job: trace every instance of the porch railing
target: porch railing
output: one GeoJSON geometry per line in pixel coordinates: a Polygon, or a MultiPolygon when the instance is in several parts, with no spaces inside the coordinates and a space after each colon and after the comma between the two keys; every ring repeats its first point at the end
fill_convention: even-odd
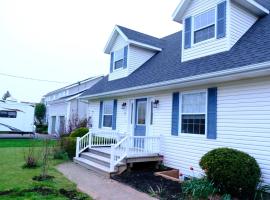
{"type": "Polygon", "coordinates": [[[160,153],[160,137],[158,136],[149,137],[145,136],[127,136],[113,146],[111,148],[111,155],[110,168],[111,172],[113,172],[115,167],[118,164],[125,158],[128,157],[138,157],[149,156],[160,153]]]}
{"type": "Polygon", "coordinates": [[[80,138],[77,138],[76,149],[76,157],[79,157],[79,154],[89,148],[96,147],[110,147],[111,149],[110,167],[110,171],[113,172],[115,168],[121,161],[127,157],[139,157],[155,155],[160,153],[160,136],[132,136],[126,135],[111,131],[112,132],[99,132],[93,133],[91,129],[87,134],[80,138]]]}

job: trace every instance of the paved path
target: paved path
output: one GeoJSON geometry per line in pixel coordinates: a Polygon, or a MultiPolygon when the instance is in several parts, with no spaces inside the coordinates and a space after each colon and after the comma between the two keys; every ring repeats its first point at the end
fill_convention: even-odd
{"type": "Polygon", "coordinates": [[[69,163],[62,164],[58,166],[57,165],[57,169],[67,177],[68,179],[77,184],[78,189],[83,192],[89,195],[95,200],[156,200],[144,193],[142,193],[128,186],[122,184],[118,182],[104,177],[82,167],[74,163],[69,163]]]}

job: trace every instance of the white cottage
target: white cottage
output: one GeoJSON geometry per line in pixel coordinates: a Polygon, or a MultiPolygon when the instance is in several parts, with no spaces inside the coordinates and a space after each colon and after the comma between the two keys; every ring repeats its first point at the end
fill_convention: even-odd
{"type": "Polygon", "coordinates": [[[93,120],[93,128],[90,133],[83,138],[78,139],[77,152],[75,161],[89,168],[110,173],[123,169],[119,168],[127,163],[163,159],[165,165],[179,170],[186,175],[192,175],[189,169],[192,165],[197,175],[203,173],[198,164],[200,159],[204,154],[212,149],[220,147],[229,147],[241,150],[255,157],[261,168],[265,182],[270,184],[270,25],[270,18],[269,13],[270,1],[256,0],[182,0],[173,15],[173,20],[183,25],[183,30],[162,38],[157,38],[132,30],[120,26],[116,26],[105,47],[105,53],[110,55],[110,73],[90,89],[83,93],[82,98],[89,102],[88,114],[93,120]],[[92,140],[97,136],[115,140],[92,140]]]}

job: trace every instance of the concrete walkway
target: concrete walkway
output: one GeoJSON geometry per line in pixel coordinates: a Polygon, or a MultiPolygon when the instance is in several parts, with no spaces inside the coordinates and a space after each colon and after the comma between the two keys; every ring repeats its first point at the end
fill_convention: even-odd
{"type": "Polygon", "coordinates": [[[144,193],[142,193],[128,186],[122,184],[118,182],[104,177],[82,167],[74,163],[66,163],[58,166],[57,167],[58,170],[65,175],[68,179],[77,184],[78,189],[83,192],[91,196],[95,200],[157,200],[151,197],[144,193]]]}

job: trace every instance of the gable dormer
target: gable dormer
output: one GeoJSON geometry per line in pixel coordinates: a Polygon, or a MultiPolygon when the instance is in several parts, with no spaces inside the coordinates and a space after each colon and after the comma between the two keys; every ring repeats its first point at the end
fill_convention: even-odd
{"type": "Polygon", "coordinates": [[[253,0],[182,0],[173,15],[173,20],[182,24],[183,24],[182,45],[182,57],[181,55],[182,62],[230,50],[234,45],[249,29],[260,17],[270,13],[268,10],[253,0]]]}
{"type": "Polygon", "coordinates": [[[116,25],[105,47],[104,52],[110,55],[110,65],[109,81],[114,80],[126,77],[129,75],[141,66],[154,55],[158,52],[162,51],[163,42],[162,40],[139,32],[116,25]]]}

